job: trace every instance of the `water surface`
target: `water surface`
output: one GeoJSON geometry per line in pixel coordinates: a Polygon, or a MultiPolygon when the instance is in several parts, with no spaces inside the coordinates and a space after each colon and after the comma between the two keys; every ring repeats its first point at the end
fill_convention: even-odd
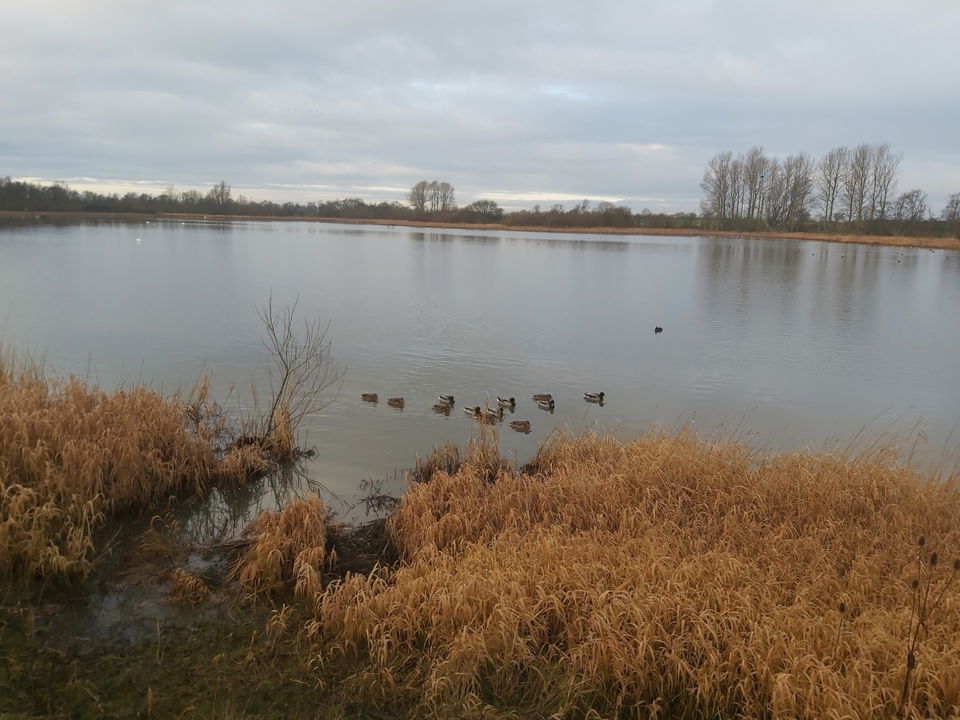
{"type": "Polygon", "coordinates": [[[0,228],[0,336],[44,357],[57,373],[85,375],[107,387],[145,381],[167,390],[189,385],[204,371],[213,370],[218,393],[235,386],[233,398],[246,403],[250,381],[263,381],[267,359],[256,309],[271,295],[278,306],[298,299],[301,313],[329,320],[335,360],[348,369],[338,393],[304,428],[317,454],[300,476],[344,499],[338,508],[350,517],[364,479],[385,480],[385,490],[400,491],[400,471],[440,441],[464,442],[476,427],[459,409],[503,395],[519,398],[514,418],[531,420],[534,430],[527,436],[502,428],[501,448],[522,462],[555,427],[611,429],[631,437],[654,423],[673,428],[688,423],[708,433],[722,429],[765,449],[820,448],[833,442],[898,433],[905,441],[922,431],[924,461],[941,458],[960,415],[960,253],[783,240],[534,234],[299,223],[154,222],[0,228]],[[458,408],[447,418],[430,411],[437,394],[455,394],[458,408]],[[535,392],[552,392],[558,403],[554,414],[539,410],[528,397],[535,392]],[[604,390],[604,407],[584,403],[582,393],[604,390]],[[360,392],[378,392],[382,401],[375,406],[360,402],[360,392]],[[385,406],[388,396],[406,397],[403,411],[385,406]]]}

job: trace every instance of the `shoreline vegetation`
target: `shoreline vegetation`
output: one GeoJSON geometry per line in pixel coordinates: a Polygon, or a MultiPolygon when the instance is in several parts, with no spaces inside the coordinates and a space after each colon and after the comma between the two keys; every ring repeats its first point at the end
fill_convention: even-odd
{"type": "MultiPolygon", "coordinates": [[[[893,448],[873,448],[858,455],[756,451],[742,443],[652,430],[630,441],[599,434],[550,436],[522,467],[501,455],[496,430],[484,429],[463,449],[444,445],[418,461],[385,520],[354,528],[338,523],[317,496],[305,496],[253,520],[242,537],[220,550],[225,569],[213,576],[189,566],[199,547],[162,554],[164,564],[141,572],[144,586],[191,614],[185,627],[158,620],[153,640],[58,650],[56,579],[95,571],[102,547],[91,542],[98,519],[111,512],[151,513],[177,496],[204,492],[221,473],[227,482],[243,482],[273,446],[236,433],[223,445],[221,415],[206,398],[204,383],[186,398],[165,398],[142,386],[106,394],[77,380],[53,379],[7,352],[0,368],[0,577],[5,582],[0,609],[0,716],[59,716],[420,718],[617,717],[959,717],[960,706],[960,470],[945,478],[905,468],[893,448]],[[29,586],[17,596],[12,578],[19,575],[29,586]],[[235,471],[221,466],[239,451],[235,471]]],[[[286,420],[268,425],[289,456],[296,427],[286,420]]],[[[289,315],[266,306],[282,348],[289,315]]],[[[133,592],[132,574],[114,580],[115,593],[133,592]]],[[[175,547],[175,540],[159,541],[154,527],[152,547],[175,547]]]]}
{"type": "Polygon", "coordinates": [[[679,237],[718,237],[767,239],[772,240],[785,239],[867,245],[960,251],[960,238],[953,237],[850,234],[809,231],[797,232],[762,230],[750,231],[713,229],[694,227],[622,227],[600,226],[566,227],[547,225],[510,225],[502,223],[470,223],[421,220],[335,217],[331,218],[303,216],[164,212],[155,213],[68,211],[22,211],[0,210],[0,221],[47,222],[70,222],[91,220],[106,221],[123,221],[168,220],[220,222],[288,222],[393,226],[432,229],[449,229],[568,234],[679,237]]]}

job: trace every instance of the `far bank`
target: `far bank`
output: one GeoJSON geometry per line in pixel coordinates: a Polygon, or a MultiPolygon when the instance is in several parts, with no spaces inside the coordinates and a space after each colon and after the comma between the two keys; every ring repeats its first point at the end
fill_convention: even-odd
{"type": "Polygon", "coordinates": [[[766,239],[787,239],[826,242],[960,251],[960,238],[835,234],[815,232],[751,231],[718,230],[701,228],[589,227],[518,226],[503,224],[486,224],[401,220],[346,218],[326,218],[295,216],[246,215],[185,213],[120,213],[53,211],[0,211],[0,220],[35,222],[67,222],[79,220],[107,220],[130,221],[150,220],[239,221],[305,222],[447,229],[482,230],[520,232],[543,232],[563,234],[579,234],[696,237],[738,237],[766,239]]]}

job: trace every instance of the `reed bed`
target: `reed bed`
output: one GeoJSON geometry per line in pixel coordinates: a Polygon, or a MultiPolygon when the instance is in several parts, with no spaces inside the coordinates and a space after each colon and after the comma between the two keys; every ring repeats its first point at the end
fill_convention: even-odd
{"type": "Polygon", "coordinates": [[[596,435],[552,438],[523,473],[500,466],[492,483],[488,467],[462,462],[454,474],[437,469],[428,482],[412,484],[387,525],[403,561],[395,568],[344,577],[313,598],[311,619],[300,630],[318,664],[346,662],[356,669],[348,687],[382,706],[404,709],[416,717],[742,717],[775,718],[956,717],[960,711],[960,594],[958,588],[960,495],[956,476],[944,483],[901,468],[890,451],[852,457],[798,453],[762,456],[737,443],[710,443],[686,433],[650,433],[629,443],[596,435]]]}
{"type": "Polygon", "coordinates": [[[165,396],[144,386],[107,392],[79,379],[48,379],[40,365],[0,350],[0,577],[16,575],[48,577],[85,575],[91,570],[95,558],[94,536],[109,516],[159,507],[178,497],[193,495],[218,482],[241,482],[273,465],[265,445],[229,445],[230,430],[218,405],[209,399],[207,382],[203,379],[188,395],[165,396]]]}

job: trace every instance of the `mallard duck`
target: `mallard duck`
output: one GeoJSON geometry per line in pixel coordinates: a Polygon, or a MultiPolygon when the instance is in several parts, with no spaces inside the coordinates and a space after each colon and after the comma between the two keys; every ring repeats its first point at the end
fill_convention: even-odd
{"type": "Polygon", "coordinates": [[[487,408],[483,411],[483,415],[485,419],[492,421],[498,421],[502,419],[504,414],[504,409],[501,407],[494,409],[487,408]]]}
{"type": "Polygon", "coordinates": [[[449,415],[451,410],[451,405],[443,403],[435,403],[432,408],[434,412],[442,414],[449,415]]]}
{"type": "Polygon", "coordinates": [[[489,424],[491,425],[496,424],[501,421],[502,416],[495,411],[487,410],[483,410],[473,419],[483,424],[489,424]]]}
{"type": "Polygon", "coordinates": [[[552,401],[553,399],[551,394],[547,393],[539,393],[541,394],[536,394],[532,396],[532,400],[533,399],[538,402],[543,401],[552,401]]]}
{"type": "Polygon", "coordinates": [[[378,402],[378,393],[362,393],[361,399],[366,402],[371,402],[375,403],[378,402]]]}
{"type": "Polygon", "coordinates": [[[550,399],[543,399],[537,400],[537,403],[540,408],[546,410],[553,411],[555,407],[555,403],[553,399],[549,398],[550,399]]]}
{"type": "Polygon", "coordinates": [[[520,420],[515,421],[511,421],[509,425],[512,429],[519,432],[528,433],[531,431],[531,425],[530,421],[520,420]]]}
{"type": "Polygon", "coordinates": [[[397,398],[390,398],[387,400],[387,404],[392,407],[399,408],[403,408],[405,404],[404,398],[399,397],[397,398]]]}
{"type": "Polygon", "coordinates": [[[475,418],[481,416],[481,409],[478,405],[474,407],[470,407],[464,408],[464,413],[469,416],[475,418]]]}
{"type": "Polygon", "coordinates": [[[516,401],[514,397],[506,398],[500,397],[498,396],[497,400],[499,405],[505,407],[515,407],[516,401]]]}
{"type": "Polygon", "coordinates": [[[453,395],[439,395],[438,398],[439,402],[448,405],[453,405],[455,400],[453,395]]]}
{"type": "Polygon", "coordinates": [[[584,393],[583,397],[587,402],[596,403],[603,403],[604,399],[604,392],[600,391],[602,392],[596,393],[584,393]]]}

